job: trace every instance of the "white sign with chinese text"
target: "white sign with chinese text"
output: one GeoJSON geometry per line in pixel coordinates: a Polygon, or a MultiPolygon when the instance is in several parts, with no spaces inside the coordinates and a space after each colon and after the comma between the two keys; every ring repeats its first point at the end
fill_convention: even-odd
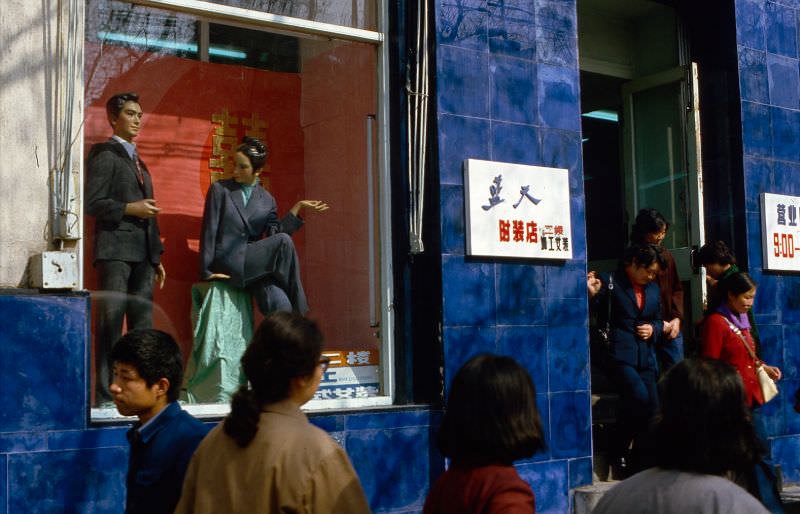
{"type": "Polygon", "coordinates": [[[800,271],[800,232],[798,228],[800,209],[800,197],[765,193],[761,193],[763,268],[767,270],[800,271]]]}
{"type": "Polygon", "coordinates": [[[568,170],[562,169],[469,159],[464,162],[465,187],[467,255],[484,256],[553,259],[572,259],[572,245],[568,170]]]}

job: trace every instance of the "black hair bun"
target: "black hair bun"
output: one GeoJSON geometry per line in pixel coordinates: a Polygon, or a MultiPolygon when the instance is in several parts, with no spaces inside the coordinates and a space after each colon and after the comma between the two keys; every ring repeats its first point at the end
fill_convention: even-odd
{"type": "Polygon", "coordinates": [[[254,170],[260,169],[266,161],[268,154],[268,150],[265,144],[257,138],[245,136],[238,150],[245,154],[250,160],[254,170]]]}

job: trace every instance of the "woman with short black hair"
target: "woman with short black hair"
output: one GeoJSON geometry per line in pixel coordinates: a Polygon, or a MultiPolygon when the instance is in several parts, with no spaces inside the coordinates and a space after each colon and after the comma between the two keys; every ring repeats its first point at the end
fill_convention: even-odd
{"type": "Polygon", "coordinates": [[[631,233],[631,242],[638,245],[651,244],[657,245],[661,250],[661,256],[664,261],[664,266],[658,274],[657,281],[660,292],[663,332],[655,349],[658,360],[660,373],[663,373],[684,357],[684,345],[682,329],[684,293],[673,255],[662,244],[668,232],[670,224],[660,212],[651,208],[645,208],[640,210],[635,219],[631,233]]]}
{"type": "Polygon", "coordinates": [[[366,498],[346,453],[325,431],[310,424],[300,407],[313,397],[328,363],[322,356],[323,338],[315,323],[294,313],[276,312],[264,319],[241,360],[248,383],[241,386],[233,398],[230,413],[223,423],[214,428],[201,444],[191,461],[176,514],[281,512],[361,514],[370,512],[366,498]]]}
{"type": "Polygon", "coordinates": [[[660,385],[661,399],[660,415],[654,427],[655,455],[656,466],[633,476],[615,486],[605,493],[595,509],[593,514],[620,513],[632,514],[657,512],[661,514],[755,514],[768,512],[759,501],[731,480],[747,474],[760,459],[762,451],[751,422],[750,414],[743,401],[744,391],[740,378],[732,367],[720,361],[693,358],[683,360],[667,372],[660,385]]]}
{"type": "Polygon", "coordinates": [[[424,514],[523,512],[535,512],[535,498],[529,485],[521,479],[513,466],[514,461],[530,457],[545,447],[544,434],[536,403],[535,387],[527,371],[510,357],[486,354],[473,357],[460,369],[453,380],[437,441],[442,454],[451,460],[451,466],[437,481],[426,498],[424,514]]]}

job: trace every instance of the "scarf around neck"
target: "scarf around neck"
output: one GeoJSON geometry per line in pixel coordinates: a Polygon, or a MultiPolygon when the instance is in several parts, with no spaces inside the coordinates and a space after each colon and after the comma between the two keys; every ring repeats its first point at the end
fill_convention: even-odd
{"type": "Polygon", "coordinates": [[[751,327],[747,314],[748,313],[735,313],[729,309],[726,305],[722,305],[716,309],[716,312],[720,314],[731,321],[739,330],[749,330],[751,327]]]}

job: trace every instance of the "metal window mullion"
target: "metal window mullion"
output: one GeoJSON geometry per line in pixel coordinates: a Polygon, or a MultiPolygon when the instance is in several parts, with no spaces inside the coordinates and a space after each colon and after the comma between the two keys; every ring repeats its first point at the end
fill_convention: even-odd
{"type": "Polygon", "coordinates": [[[154,8],[170,10],[205,18],[215,21],[224,21],[244,24],[258,28],[268,28],[286,30],[349,41],[354,41],[373,44],[381,44],[384,39],[383,33],[367,30],[319,22],[236,7],[214,4],[200,0],[128,0],[133,4],[154,8]]]}

